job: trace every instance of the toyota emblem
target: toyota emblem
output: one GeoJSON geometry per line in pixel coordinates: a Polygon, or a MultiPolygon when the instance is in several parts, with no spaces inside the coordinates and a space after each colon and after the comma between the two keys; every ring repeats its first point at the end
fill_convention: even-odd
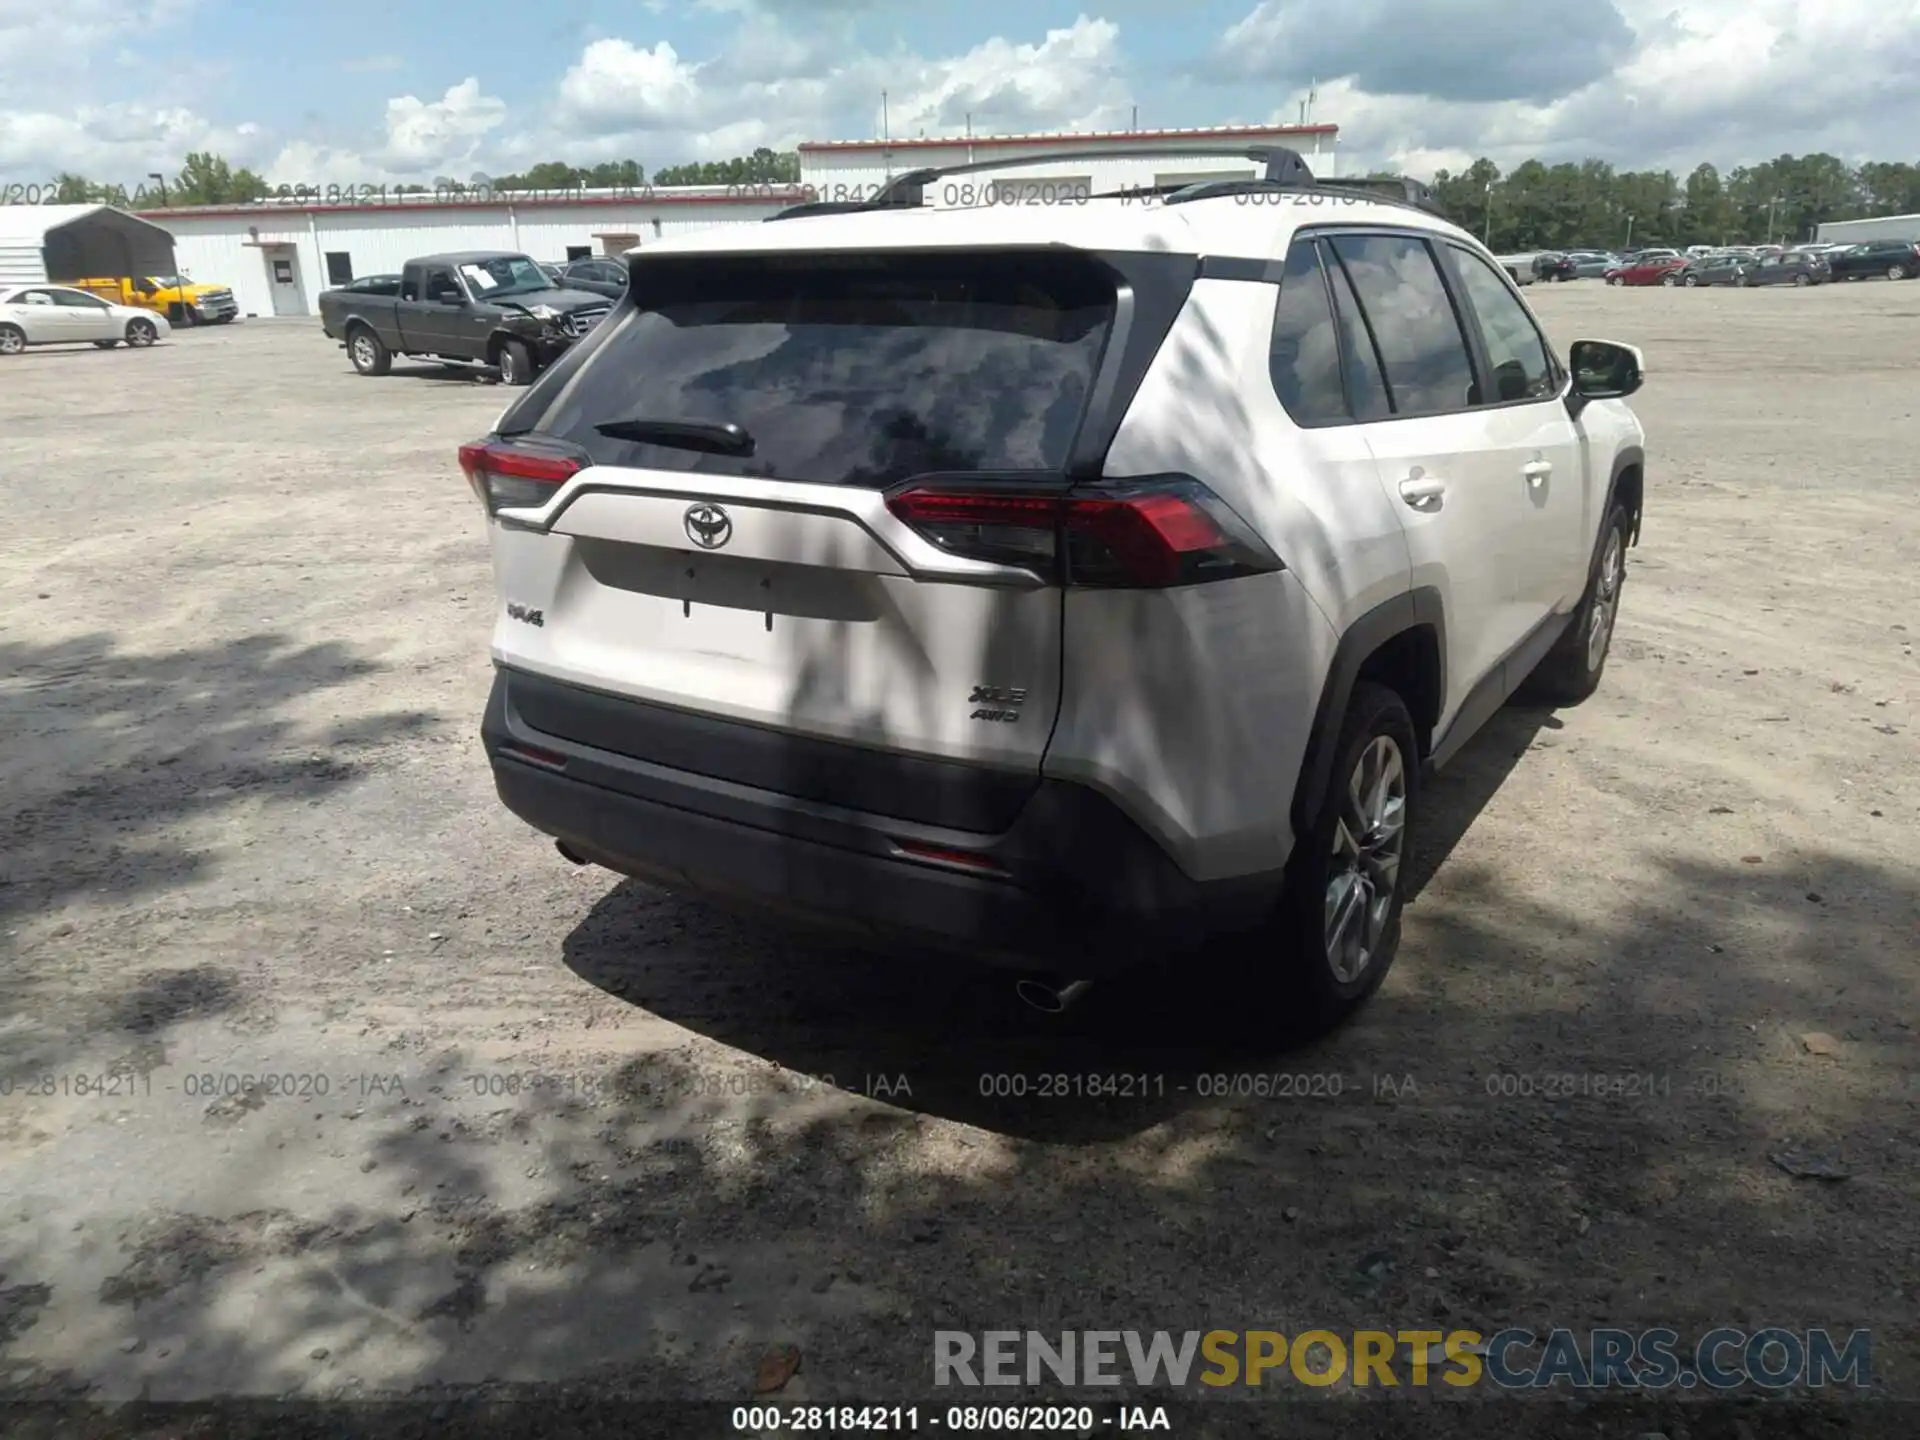
{"type": "Polygon", "coordinates": [[[684,517],[684,528],[691,541],[702,549],[714,550],[725,546],[731,538],[733,528],[731,519],[723,509],[716,505],[701,503],[689,506],[684,517]]]}

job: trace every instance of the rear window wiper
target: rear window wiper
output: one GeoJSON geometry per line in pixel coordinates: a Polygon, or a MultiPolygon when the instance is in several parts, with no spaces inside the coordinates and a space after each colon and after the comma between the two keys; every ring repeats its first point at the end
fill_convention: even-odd
{"type": "Polygon", "coordinates": [[[755,442],[752,436],[740,426],[730,423],[712,423],[637,418],[605,422],[595,425],[596,432],[610,438],[734,456],[751,456],[755,450],[755,442]]]}

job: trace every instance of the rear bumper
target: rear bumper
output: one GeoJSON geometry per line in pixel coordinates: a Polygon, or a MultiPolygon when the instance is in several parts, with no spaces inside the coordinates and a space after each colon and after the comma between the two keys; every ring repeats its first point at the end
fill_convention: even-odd
{"type": "MultiPolygon", "coordinates": [[[[1202,883],[1187,877],[1146,833],[1101,793],[1084,786],[1039,779],[1007,828],[988,834],[883,816],[623,755],[557,737],[527,724],[519,697],[536,696],[543,716],[574,695],[599,711],[626,702],[500,668],[487,706],[482,735],[501,800],[518,817],[594,863],[672,889],[713,894],[769,911],[961,954],[991,966],[1050,969],[1092,979],[1189,950],[1209,938],[1243,930],[1263,919],[1279,896],[1279,874],[1202,883]],[[911,856],[903,845],[977,854],[997,867],[991,872],[911,856]],[[553,763],[525,756],[525,747],[551,755],[553,763]]],[[[848,745],[834,747],[845,766],[892,767],[897,757],[848,745]]],[[[717,725],[764,738],[769,732],[699,716],[705,736],[717,725]]],[[[1007,776],[980,770],[981,784],[1003,791],[1007,776]]]]}

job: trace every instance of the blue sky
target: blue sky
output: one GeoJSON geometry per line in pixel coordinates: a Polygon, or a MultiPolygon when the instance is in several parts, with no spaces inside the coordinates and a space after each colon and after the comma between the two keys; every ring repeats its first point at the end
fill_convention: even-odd
{"type": "Polygon", "coordinates": [[[1316,119],[1340,124],[1342,166],[1391,164],[1420,175],[1485,153],[1507,166],[1529,156],[1689,167],[1705,158],[1725,167],[1790,151],[1829,149],[1851,158],[1898,158],[1920,114],[1920,0],[1605,0],[1543,13],[1536,0],[1244,0],[929,3],[925,0],[387,0],[337,0],[303,7],[278,0],[0,0],[0,182],[38,182],[63,169],[128,183],[206,147],[265,171],[275,183],[340,183],[505,173],[540,159],[638,158],[647,167],[877,132],[881,89],[889,91],[894,133],[959,133],[969,112],[977,132],[1107,128],[1168,127],[1292,120],[1308,83],[1318,80],[1316,119]]]}

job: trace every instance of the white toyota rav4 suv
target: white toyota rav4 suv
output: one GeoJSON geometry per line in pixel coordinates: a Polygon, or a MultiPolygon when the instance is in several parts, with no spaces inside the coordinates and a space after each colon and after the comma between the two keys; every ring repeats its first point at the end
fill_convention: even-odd
{"type": "Polygon", "coordinates": [[[1563,363],[1497,262],[1410,181],[1380,189],[1315,181],[1292,151],[1241,151],[1266,161],[1267,177],[1059,206],[944,209],[923,203],[925,170],[864,205],[809,205],[760,225],[716,228],[632,253],[629,291],[612,316],[541,378],[459,462],[487,511],[500,608],[484,739],[501,800],[576,862],[938,945],[1020,972],[1043,1009],[1132,963],[1198,949],[1279,985],[1294,1019],[1318,1030],[1338,1022],[1376,988],[1395,954],[1409,835],[1419,827],[1421,786],[1515,692],[1567,704],[1594,690],[1605,661],[1643,498],[1642,428],[1622,400],[1641,385],[1640,353],[1609,341],[1577,341],[1563,363]]]}

